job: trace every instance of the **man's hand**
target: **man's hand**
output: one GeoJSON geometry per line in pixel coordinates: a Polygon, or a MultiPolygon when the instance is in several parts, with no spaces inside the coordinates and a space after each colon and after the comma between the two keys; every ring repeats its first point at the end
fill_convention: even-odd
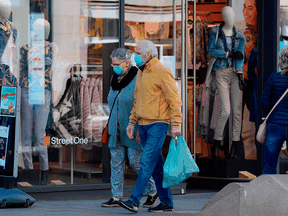
{"type": "Polygon", "coordinates": [[[171,132],[174,139],[177,135],[178,137],[181,133],[180,128],[180,126],[173,126],[175,127],[172,126],[171,132]]]}
{"type": "Polygon", "coordinates": [[[138,128],[136,135],[136,141],[137,143],[141,143],[141,142],[139,134],[139,130],[138,128]]]}
{"type": "Polygon", "coordinates": [[[134,127],[134,125],[130,124],[129,123],[126,129],[127,135],[129,138],[130,139],[134,138],[133,137],[134,127]]]}
{"type": "Polygon", "coordinates": [[[238,79],[239,81],[238,80],[239,88],[242,92],[246,86],[246,84],[244,80],[244,77],[242,72],[237,72],[238,79]]]}

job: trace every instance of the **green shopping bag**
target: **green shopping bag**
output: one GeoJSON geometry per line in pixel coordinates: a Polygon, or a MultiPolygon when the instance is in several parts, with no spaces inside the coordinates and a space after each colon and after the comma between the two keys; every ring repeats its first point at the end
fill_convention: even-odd
{"type": "Polygon", "coordinates": [[[163,175],[163,181],[162,185],[164,189],[168,187],[177,185],[183,181],[188,178],[194,173],[198,173],[199,169],[191,154],[189,149],[185,141],[182,136],[181,134],[178,138],[177,145],[175,145],[175,141],[173,137],[170,143],[169,150],[163,169],[164,174],[163,175]]]}

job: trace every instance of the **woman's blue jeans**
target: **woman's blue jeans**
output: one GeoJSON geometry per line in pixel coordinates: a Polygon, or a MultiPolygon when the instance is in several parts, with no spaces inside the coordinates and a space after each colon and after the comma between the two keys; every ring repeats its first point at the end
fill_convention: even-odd
{"type": "Polygon", "coordinates": [[[275,174],[278,161],[278,158],[284,141],[288,139],[288,126],[281,125],[269,123],[267,123],[267,127],[266,134],[264,150],[264,167],[262,171],[262,174],[275,174]]]}
{"type": "Polygon", "coordinates": [[[162,188],[163,176],[163,172],[164,160],[162,154],[162,148],[164,141],[169,129],[169,125],[165,123],[155,123],[149,125],[139,126],[139,133],[143,149],[139,164],[140,164],[140,169],[137,180],[133,188],[132,193],[129,199],[138,206],[140,205],[140,200],[143,194],[149,180],[152,175],[156,185],[158,195],[162,204],[169,206],[173,206],[173,201],[172,194],[170,188],[162,188]]]}

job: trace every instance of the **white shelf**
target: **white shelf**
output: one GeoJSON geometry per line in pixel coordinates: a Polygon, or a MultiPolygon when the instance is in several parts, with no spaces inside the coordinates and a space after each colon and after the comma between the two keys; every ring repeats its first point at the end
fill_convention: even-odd
{"type": "Polygon", "coordinates": [[[84,43],[87,44],[106,44],[115,43],[119,43],[119,39],[117,38],[100,38],[99,40],[99,37],[84,37],[84,43]]]}

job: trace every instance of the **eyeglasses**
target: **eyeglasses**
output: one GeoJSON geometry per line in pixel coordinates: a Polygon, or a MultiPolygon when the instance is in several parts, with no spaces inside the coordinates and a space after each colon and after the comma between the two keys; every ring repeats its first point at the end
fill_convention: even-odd
{"type": "Polygon", "coordinates": [[[142,57],[143,54],[138,52],[134,52],[134,55],[141,55],[142,57]]]}
{"type": "Polygon", "coordinates": [[[124,63],[123,61],[122,63],[118,64],[111,64],[111,67],[118,67],[124,63]]]}

